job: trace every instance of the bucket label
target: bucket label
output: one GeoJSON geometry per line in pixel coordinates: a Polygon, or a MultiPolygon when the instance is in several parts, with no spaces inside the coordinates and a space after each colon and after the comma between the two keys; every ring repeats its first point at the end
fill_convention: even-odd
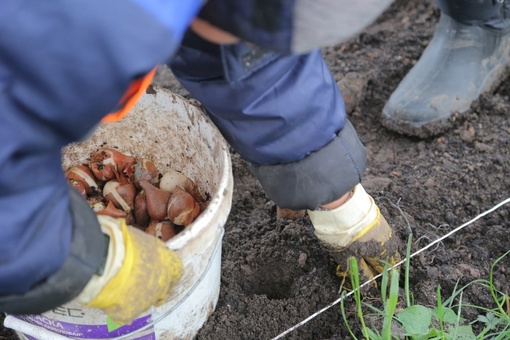
{"type": "MultiPolygon", "coordinates": [[[[140,337],[135,338],[132,340],[156,340],[155,332],[150,334],[144,335],[140,337]]],[[[25,334],[23,334],[24,337],[29,340],[38,340],[38,339],[29,335],[25,334]]]]}
{"type": "MultiPolygon", "coordinates": [[[[148,324],[151,318],[150,314],[135,320],[130,324],[119,327],[112,330],[106,323],[101,325],[93,325],[75,324],[51,319],[42,315],[32,315],[16,316],[20,319],[54,332],[60,334],[76,338],[80,338],[87,339],[91,338],[98,339],[104,339],[116,337],[135,332],[148,324]]],[[[150,334],[135,339],[145,340],[156,339],[153,337],[146,337],[152,335],[150,334]]]]}

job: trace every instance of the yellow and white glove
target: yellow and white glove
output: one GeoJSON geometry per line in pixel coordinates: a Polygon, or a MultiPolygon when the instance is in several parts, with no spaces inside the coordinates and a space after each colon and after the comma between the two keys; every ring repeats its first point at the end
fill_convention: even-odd
{"type": "Polygon", "coordinates": [[[365,281],[382,272],[385,263],[394,264],[400,261],[399,248],[400,240],[394,236],[391,228],[380,212],[372,197],[368,194],[359,183],[354,189],[351,197],[343,205],[331,210],[321,209],[307,212],[315,229],[315,234],[330,251],[338,264],[337,275],[341,277],[347,277],[349,270],[348,264],[351,257],[355,257],[358,263],[361,279],[365,281]]]}
{"type": "Polygon", "coordinates": [[[152,305],[157,306],[166,302],[175,286],[183,274],[183,265],[175,253],[166,247],[162,241],[131,226],[127,226],[124,219],[117,219],[107,216],[97,216],[103,233],[110,237],[108,253],[104,270],[102,275],[94,275],[77,298],[78,302],[88,307],[101,308],[115,323],[126,324],[132,321],[142,313],[148,310],[152,305]]]}

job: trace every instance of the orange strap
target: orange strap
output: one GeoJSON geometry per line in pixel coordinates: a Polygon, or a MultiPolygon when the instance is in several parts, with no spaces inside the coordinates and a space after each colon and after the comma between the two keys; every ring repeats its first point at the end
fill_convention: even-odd
{"type": "Polygon", "coordinates": [[[151,83],[155,75],[156,67],[144,76],[137,79],[133,81],[128,89],[120,101],[118,105],[121,108],[117,111],[109,114],[102,118],[102,122],[114,122],[119,120],[126,116],[127,114],[133,107],[135,105],[151,83]]]}

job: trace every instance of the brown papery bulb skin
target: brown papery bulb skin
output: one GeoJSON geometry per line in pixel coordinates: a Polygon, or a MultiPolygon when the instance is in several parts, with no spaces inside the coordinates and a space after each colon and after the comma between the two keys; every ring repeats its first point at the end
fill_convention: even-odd
{"type": "Polygon", "coordinates": [[[123,210],[127,213],[131,212],[134,207],[134,201],[136,193],[136,187],[131,183],[121,184],[115,180],[111,180],[104,185],[103,192],[104,197],[107,202],[111,202],[118,208],[123,210]]]}
{"type": "Polygon", "coordinates": [[[110,216],[116,218],[125,218],[127,217],[127,213],[123,210],[119,209],[114,206],[112,202],[109,202],[105,209],[96,212],[97,215],[105,215],[110,216]]]}
{"type": "Polygon", "coordinates": [[[79,182],[75,180],[69,179],[68,178],[68,183],[76,190],[79,192],[82,197],[86,199],[87,198],[87,194],[85,189],[83,185],[79,182]]]}
{"type": "Polygon", "coordinates": [[[133,173],[133,167],[136,161],[135,158],[124,154],[112,148],[100,148],[100,149],[92,153],[90,159],[90,167],[94,175],[98,180],[105,181],[109,181],[115,178],[120,182],[126,182],[126,177],[130,177],[133,173]]]}
{"type": "Polygon", "coordinates": [[[69,180],[73,180],[79,182],[83,187],[88,195],[95,195],[101,193],[99,186],[96,181],[96,179],[93,174],[89,167],[85,165],[79,165],[70,168],[66,173],[66,178],[69,180]]]}
{"type": "Polygon", "coordinates": [[[135,220],[137,225],[144,229],[145,228],[149,225],[150,221],[150,216],[147,209],[146,196],[145,191],[143,190],[136,195],[134,205],[134,209],[133,211],[135,220]]]}
{"type": "Polygon", "coordinates": [[[149,225],[145,231],[145,232],[158,238],[165,242],[167,241],[176,235],[175,226],[169,221],[152,221],[149,225]]]}
{"type": "Polygon", "coordinates": [[[169,201],[168,205],[167,214],[169,220],[173,223],[177,225],[183,226],[187,226],[193,222],[200,213],[200,205],[195,201],[191,195],[184,190],[177,188],[172,194],[169,201]]]}
{"type": "Polygon", "coordinates": [[[137,188],[141,188],[139,184],[140,181],[143,180],[147,181],[155,186],[157,185],[158,181],[158,171],[155,165],[151,160],[144,158],[138,160],[134,166],[134,170],[131,179],[137,188]]]}
{"type": "Polygon", "coordinates": [[[127,213],[125,218],[126,220],[126,224],[129,225],[134,226],[136,224],[135,221],[134,215],[132,211],[129,213],[127,213]]]}
{"type": "Polygon", "coordinates": [[[160,221],[165,219],[167,214],[167,207],[171,194],[167,192],[156,187],[147,181],[142,180],[140,183],[141,188],[145,191],[147,208],[148,213],[152,219],[160,221]]]}
{"type": "Polygon", "coordinates": [[[198,186],[194,183],[196,182],[192,181],[189,177],[184,186],[184,190],[190,194],[194,199],[197,203],[203,203],[205,200],[201,193],[199,191],[198,186]]]}

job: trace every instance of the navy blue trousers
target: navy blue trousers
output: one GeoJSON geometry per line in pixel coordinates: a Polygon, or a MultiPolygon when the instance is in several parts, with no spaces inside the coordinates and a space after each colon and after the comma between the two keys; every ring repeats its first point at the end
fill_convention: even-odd
{"type": "Polygon", "coordinates": [[[247,43],[220,46],[208,42],[188,31],[179,51],[169,66],[176,77],[195,99],[200,101],[213,121],[236,152],[249,162],[253,171],[270,197],[281,206],[291,208],[313,208],[337,199],[359,182],[365,167],[365,151],[346,117],[343,99],[334,79],[323,59],[319,50],[303,55],[281,55],[247,43]],[[347,131],[349,141],[335,142],[343,130],[347,131]],[[341,145],[326,152],[331,143],[341,145]],[[334,177],[334,180],[325,180],[325,177],[334,177]],[[331,181],[336,183],[331,190],[331,181]]]}

